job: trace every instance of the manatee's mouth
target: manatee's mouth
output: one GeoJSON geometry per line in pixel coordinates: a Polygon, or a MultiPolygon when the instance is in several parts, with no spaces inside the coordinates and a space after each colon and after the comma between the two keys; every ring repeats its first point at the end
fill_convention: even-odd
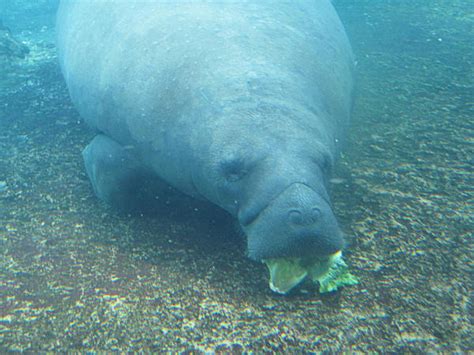
{"type": "Polygon", "coordinates": [[[354,277],[348,273],[347,268],[341,256],[341,251],[344,245],[342,234],[338,226],[329,201],[327,195],[304,183],[292,183],[264,202],[253,201],[248,208],[240,210],[238,216],[239,221],[247,237],[247,254],[252,260],[265,262],[270,272],[270,287],[273,291],[284,294],[288,292],[307,278],[320,284],[320,292],[329,292],[335,290],[339,286],[351,284],[356,282],[354,277]]]}
{"type": "Polygon", "coordinates": [[[270,274],[270,288],[277,293],[286,293],[304,280],[309,275],[317,281],[317,277],[327,272],[334,259],[341,256],[341,250],[335,253],[326,257],[300,258],[293,257],[291,258],[275,258],[262,260],[268,267],[270,274]]]}
{"type": "Polygon", "coordinates": [[[309,277],[313,283],[319,283],[319,289],[321,293],[335,291],[338,287],[348,285],[353,285],[358,283],[357,278],[350,274],[347,266],[343,260],[341,250],[335,253],[326,257],[302,258],[283,258],[263,260],[269,269],[270,275],[269,285],[272,291],[282,294],[285,294],[309,277]]]}
{"type": "MultiPolygon", "coordinates": [[[[343,243],[332,245],[320,241],[327,240],[331,239],[328,235],[314,233],[304,237],[304,242],[290,242],[278,243],[278,246],[268,245],[268,249],[264,248],[260,245],[254,247],[252,242],[254,238],[258,239],[261,235],[252,232],[247,234],[247,256],[256,261],[260,262],[264,262],[267,260],[297,259],[302,265],[310,264],[316,260],[320,260],[327,259],[328,257],[341,251],[344,246],[343,243]]],[[[275,238],[286,239],[287,234],[277,235],[275,233],[275,238]]]]}

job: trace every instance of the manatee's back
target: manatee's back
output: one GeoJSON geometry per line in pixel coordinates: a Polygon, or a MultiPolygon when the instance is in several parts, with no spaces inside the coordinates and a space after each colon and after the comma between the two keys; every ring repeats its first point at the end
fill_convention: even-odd
{"type": "Polygon", "coordinates": [[[274,134],[277,139],[305,134],[311,139],[325,140],[331,144],[338,135],[335,131],[344,126],[349,117],[352,82],[350,47],[338,18],[328,0],[282,2],[278,1],[123,1],[63,0],[59,8],[57,24],[60,63],[73,101],[81,114],[89,124],[124,144],[136,141],[151,145],[155,150],[163,150],[173,144],[177,149],[169,159],[173,162],[191,152],[203,152],[192,145],[227,139],[229,128],[234,130],[231,136],[247,134],[250,143],[255,127],[262,127],[255,139],[265,139],[264,134],[274,134]],[[278,111],[295,113],[295,118],[288,115],[278,122],[268,120],[267,112],[271,115],[278,111]],[[234,114],[241,114],[236,122],[234,114]],[[240,112],[252,112],[244,116],[240,112]]]}
{"type": "MultiPolygon", "coordinates": [[[[60,64],[66,82],[73,102],[83,118],[94,128],[104,132],[110,132],[111,120],[121,118],[122,114],[114,111],[121,109],[122,105],[114,106],[113,102],[114,96],[113,91],[121,86],[125,87],[127,83],[118,76],[126,68],[119,68],[115,62],[127,54],[127,51],[123,50],[117,40],[119,34],[128,30],[129,24],[122,8],[126,7],[128,2],[123,0],[122,5],[108,1],[100,1],[62,0],[58,9],[56,30],[60,64]]],[[[127,135],[126,130],[120,129],[119,122],[114,122],[113,128],[119,136],[127,135]]]]}

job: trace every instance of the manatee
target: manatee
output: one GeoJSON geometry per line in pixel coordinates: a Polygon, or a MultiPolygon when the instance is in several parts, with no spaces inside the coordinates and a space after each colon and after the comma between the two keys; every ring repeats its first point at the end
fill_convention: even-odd
{"type": "Polygon", "coordinates": [[[341,22],[329,0],[299,1],[250,0],[246,1],[100,1],[77,0],[61,2],[58,12],[57,29],[60,65],[73,103],[83,118],[98,134],[83,151],[86,170],[96,195],[107,202],[130,201],[142,176],[153,177],[165,189],[170,186],[190,196],[209,201],[233,215],[247,238],[248,257],[257,261],[285,258],[311,258],[332,256],[344,247],[344,239],[335,216],[328,191],[328,182],[350,120],[353,85],[353,58],[349,42],[341,22]]]}

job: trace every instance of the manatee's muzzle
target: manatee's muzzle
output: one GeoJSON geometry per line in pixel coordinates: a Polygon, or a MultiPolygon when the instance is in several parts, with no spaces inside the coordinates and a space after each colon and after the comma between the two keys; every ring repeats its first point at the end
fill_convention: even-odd
{"type": "Polygon", "coordinates": [[[299,258],[330,255],[342,249],[344,244],[343,237],[329,203],[317,192],[306,184],[300,183],[293,183],[267,205],[252,222],[242,227],[248,238],[248,251],[249,257],[255,260],[259,260],[272,258],[295,257],[299,258]]]}

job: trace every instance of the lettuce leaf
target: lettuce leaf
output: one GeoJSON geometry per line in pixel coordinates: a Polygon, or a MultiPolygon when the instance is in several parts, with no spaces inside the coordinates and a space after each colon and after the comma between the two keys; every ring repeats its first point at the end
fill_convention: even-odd
{"type": "Polygon", "coordinates": [[[334,291],[342,286],[358,284],[357,278],[350,273],[347,265],[342,258],[342,254],[340,251],[326,258],[315,258],[310,260],[301,258],[280,258],[263,260],[270,272],[270,280],[269,284],[272,291],[283,294],[287,293],[292,289],[303,281],[307,276],[314,282],[319,284],[319,289],[320,293],[325,293],[334,291]]]}

